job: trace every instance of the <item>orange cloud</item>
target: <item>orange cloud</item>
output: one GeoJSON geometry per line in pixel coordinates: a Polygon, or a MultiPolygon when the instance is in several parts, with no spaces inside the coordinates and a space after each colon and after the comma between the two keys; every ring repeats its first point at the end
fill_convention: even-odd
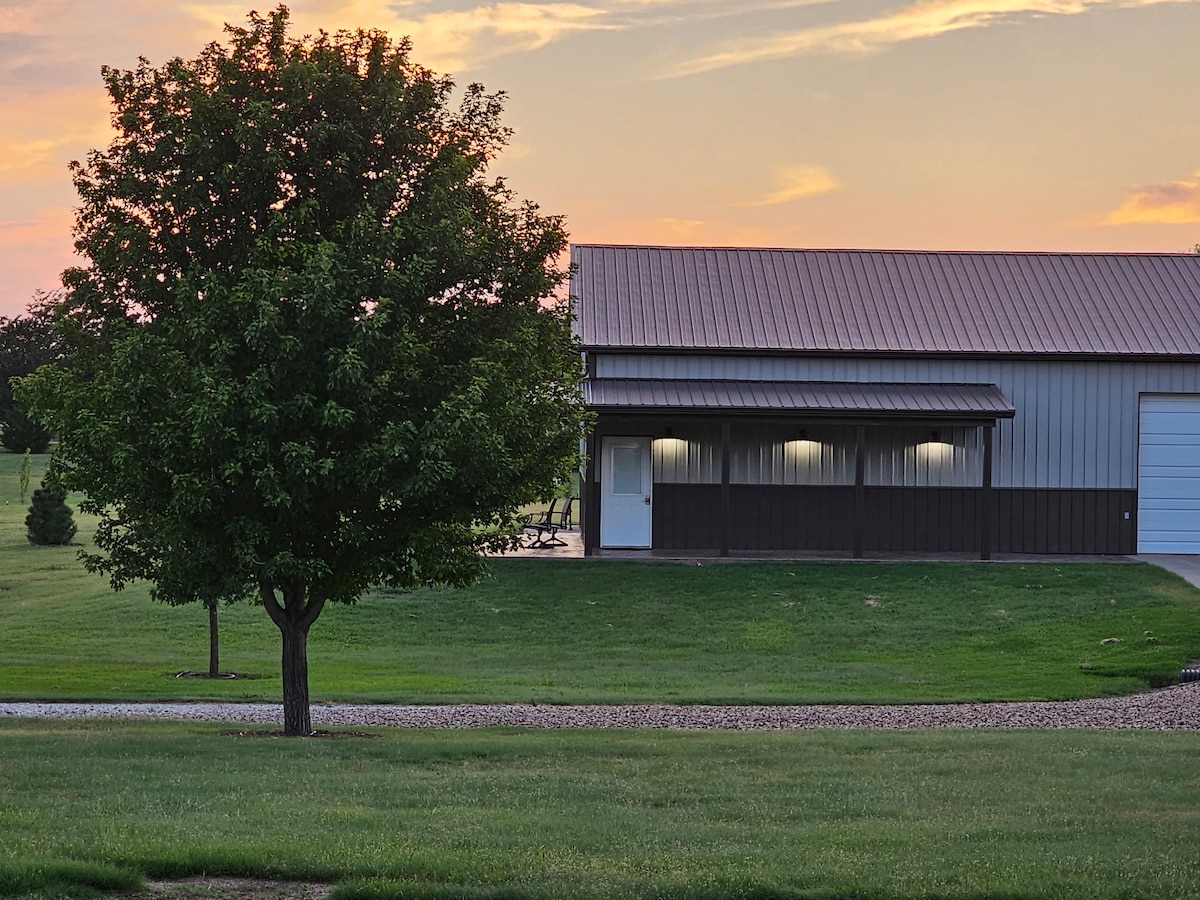
{"type": "Polygon", "coordinates": [[[651,219],[583,222],[577,219],[572,221],[573,229],[572,240],[577,243],[603,243],[670,246],[789,246],[798,239],[797,229],[791,227],[773,228],[745,225],[735,222],[663,217],[651,219]]]}
{"type": "Polygon", "coordinates": [[[0,97],[0,117],[6,124],[0,138],[0,185],[25,184],[66,183],[68,179],[66,167],[69,160],[82,158],[90,148],[107,144],[111,137],[107,97],[98,84],[96,87],[54,91],[33,95],[10,94],[0,97]]]}
{"type": "Polygon", "coordinates": [[[782,168],[779,172],[779,187],[764,198],[745,204],[749,206],[768,206],[788,203],[796,200],[830,193],[840,190],[842,184],[826,167],[814,165],[799,165],[782,168]]]}
{"type": "Polygon", "coordinates": [[[1200,169],[1189,180],[1167,182],[1138,187],[1122,205],[1108,215],[1103,223],[1109,225],[1140,224],[1200,224],[1200,169]]]}

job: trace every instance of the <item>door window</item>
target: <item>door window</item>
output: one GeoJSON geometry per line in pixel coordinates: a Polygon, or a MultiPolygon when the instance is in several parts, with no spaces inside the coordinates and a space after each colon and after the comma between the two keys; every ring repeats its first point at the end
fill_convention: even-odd
{"type": "Polygon", "coordinates": [[[611,447],[611,493],[618,495],[637,495],[643,493],[642,482],[642,462],[643,448],[638,444],[616,444],[611,447]]]}

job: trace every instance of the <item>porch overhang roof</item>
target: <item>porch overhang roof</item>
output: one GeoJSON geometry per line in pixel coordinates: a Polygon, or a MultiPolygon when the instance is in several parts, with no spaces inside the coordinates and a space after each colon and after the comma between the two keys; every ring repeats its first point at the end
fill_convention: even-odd
{"type": "Polygon", "coordinates": [[[642,413],[737,414],[824,418],[898,418],[991,420],[1015,417],[1015,409],[996,384],[836,382],[820,381],[779,381],[601,378],[584,381],[585,402],[596,412],[642,413]]]}

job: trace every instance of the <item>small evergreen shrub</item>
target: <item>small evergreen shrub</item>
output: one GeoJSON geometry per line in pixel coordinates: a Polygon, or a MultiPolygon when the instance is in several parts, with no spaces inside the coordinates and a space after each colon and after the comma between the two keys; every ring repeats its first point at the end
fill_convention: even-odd
{"type": "Polygon", "coordinates": [[[25,410],[18,405],[13,405],[7,411],[0,422],[0,444],[14,453],[21,453],[28,449],[35,454],[46,453],[49,447],[51,435],[47,429],[29,417],[25,410]]]}
{"type": "Polygon", "coordinates": [[[77,527],[73,520],[72,509],[65,503],[66,492],[63,488],[42,486],[34,491],[28,515],[25,520],[29,542],[35,545],[68,545],[76,533],[77,527]]]}
{"type": "Polygon", "coordinates": [[[29,482],[32,470],[32,457],[31,450],[27,448],[22,459],[20,466],[18,479],[19,489],[19,502],[23,505],[28,492],[29,482]]]}

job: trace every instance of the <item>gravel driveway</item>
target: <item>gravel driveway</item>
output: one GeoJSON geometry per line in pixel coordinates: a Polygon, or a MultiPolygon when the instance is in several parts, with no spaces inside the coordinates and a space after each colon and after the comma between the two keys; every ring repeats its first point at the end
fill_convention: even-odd
{"type": "MultiPolygon", "coordinates": [[[[1131,696],[1077,701],[925,705],[705,706],[643,705],[611,706],[505,705],[405,706],[391,705],[313,705],[313,726],[370,726],[428,728],[525,727],[530,728],[647,728],[681,730],[772,730],[828,728],[990,728],[1200,730],[1200,681],[1131,696]]],[[[95,719],[132,718],[190,720],[278,726],[283,714],[278,704],[177,703],[0,703],[0,717],[95,719]]]]}

